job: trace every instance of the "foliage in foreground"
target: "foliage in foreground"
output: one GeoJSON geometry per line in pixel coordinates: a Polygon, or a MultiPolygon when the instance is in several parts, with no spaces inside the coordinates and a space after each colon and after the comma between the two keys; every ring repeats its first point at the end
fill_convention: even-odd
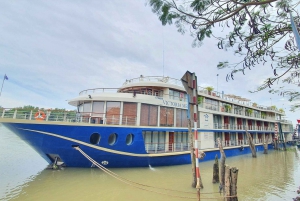
{"type": "MultiPolygon", "coordinates": [[[[300,23],[300,18],[296,8],[300,2],[296,0],[257,0],[253,1],[249,0],[194,0],[190,1],[182,0],[149,0],[149,3],[152,8],[153,12],[157,14],[163,25],[170,24],[175,24],[179,32],[185,33],[188,27],[194,40],[193,45],[195,46],[200,45],[205,38],[212,37],[218,41],[217,46],[219,49],[232,50],[238,59],[238,62],[220,61],[217,66],[219,69],[228,68],[232,69],[227,75],[226,80],[233,80],[236,73],[240,73],[245,74],[247,70],[251,70],[254,67],[262,68],[264,65],[270,68],[270,75],[263,84],[258,87],[256,91],[268,89],[270,93],[276,93],[288,97],[289,101],[300,100],[300,92],[289,88],[291,87],[300,86],[299,78],[300,74],[299,66],[300,62],[300,54],[299,50],[294,42],[294,36],[291,25],[290,15],[293,15],[295,23],[299,31],[300,23]],[[280,88],[274,88],[273,84],[281,81],[280,88]]],[[[296,104],[292,108],[293,111],[300,106],[296,104]]]]}

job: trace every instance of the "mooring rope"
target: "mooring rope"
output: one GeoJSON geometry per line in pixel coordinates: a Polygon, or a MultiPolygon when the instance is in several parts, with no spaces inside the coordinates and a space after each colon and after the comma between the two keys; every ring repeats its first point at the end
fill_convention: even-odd
{"type": "MultiPolygon", "coordinates": [[[[148,188],[143,188],[146,187],[153,188],[157,189],[164,190],[172,191],[180,193],[186,193],[195,195],[196,193],[184,191],[172,190],[174,189],[161,188],[153,186],[147,185],[132,181],[121,176],[111,171],[100,164],[89,156],[83,151],[78,147],[73,147],[77,150],[85,157],[90,161],[96,166],[103,171],[109,175],[120,181],[125,183],[129,185],[140,189],[143,190],[156,193],[173,197],[189,199],[198,199],[194,197],[181,196],[175,195],[174,195],[157,191],[146,189],[148,188]]],[[[222,196],[218,198],[203,198],[202,196],[202,199],[222,199],[226,197],[238,197],[236,196],[222,196]]],[[[213,192],[211,193],[200,193],[203,194],[215,194],[220,192],[213,192]]]]}

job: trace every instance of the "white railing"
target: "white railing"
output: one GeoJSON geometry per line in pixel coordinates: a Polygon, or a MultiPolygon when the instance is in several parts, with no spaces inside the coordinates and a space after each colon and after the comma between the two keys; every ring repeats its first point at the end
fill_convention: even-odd
{"type": "Polygon", "coordinates": [[[0,117],[3,118],[21,119],[37,121],[45,121],[68,122],[75,122],[95,124],[119,125],[136,125],[137,120],[136,116],[121,115],[121,114],[114,115],[110,115],[105,118],[105,114],[95,113],[79,113],[75,111],[66,111],[44,110],[26,110],[6,109],[2,109],[0,112],[0,117]],[[37,118],[39,114],[41,118],[37,118]]]}
{"type": "MultiPolygon", "coordinates": [[[[225,147],[236,146],[240,146],[249,145],[247,139],[243,139],[245,140],[227,140],[221,141],[222,146],[225,147]]],[[[253,139],[254,144],[260,144],[264,143],[264,140],[261,138],[256,138],[258,139],[253,139]]],[[[218,146],[218,142],[216,140],[215,142],[215,148],[219,147],[218,146]]],[[[272,143],[272,139],[269,138],[267,142],[270,143],[272,143]]]]}
{"type": "Polygon", "coordinates": [[[79,95],[90,94],[91,94],[98,93],[96,94],[103,93],[118,93],[116,92],[120,89],[118,88],[95,88],[93,89],[87,89],[80,92],[79,95]]]}
{"type": "Polygon", "coordinates": [[[178,152],[191,150],[190,149],[189,143],[145,143],[145,149],[147,153],[159,153],[174,152],[178,152]]]}
{"type": "Polygon", "coordinates": [[[123,84],[123,86],[128,84],[144,82],[155,82],[171,84],[179,86],[183,88],[183,86],[181,80],[176,79],[168,77],[160,76],[143,76],[141,75],[140,77],[127,80],[123,84]]]}

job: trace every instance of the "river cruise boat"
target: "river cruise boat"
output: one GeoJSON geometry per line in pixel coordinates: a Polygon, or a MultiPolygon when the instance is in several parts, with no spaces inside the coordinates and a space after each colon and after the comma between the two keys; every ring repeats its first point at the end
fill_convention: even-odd
{"type": "MultiPolygon", "coordinates": [[[[191,162],[190,147],[188,131],[188,108],[187,95],[181,81],[173,78],[160,76],[141,76],[137,78],[126,80],[120,88],[99,88],[82,90],[77,97],[67,102],[75,107],[74,111],[57,111],[49,109],[32,110],[0,108],[0,122],[36,150],[49,164],[62,165],[68,167],[94,167],[93,163],[86,159],[75,147],[78,147],[96,161],[106,167],[131,167],[164,166],[186,164],[191,162]]],[[[198,149],[205,152],[206,156],[201,161],[211,160],[220,155],[216,139],[220,138],[227,157],[250,153],[246,135],[246,129],[252,136],[257,151],[263,151],[264,139],[268,139],[269,148],[272,149],[272,140],[281,134],[283,141],[292,141],[293,127],[291,122],[283,119],[284,111],[278,109],[274,106],[262,106],[252,102],[248,99],[231,94],[217,92],[208,87],[204,88],[199,86],[197,99],[198,103],[198,120],[197,124],[198,138],[198,149]]]]}

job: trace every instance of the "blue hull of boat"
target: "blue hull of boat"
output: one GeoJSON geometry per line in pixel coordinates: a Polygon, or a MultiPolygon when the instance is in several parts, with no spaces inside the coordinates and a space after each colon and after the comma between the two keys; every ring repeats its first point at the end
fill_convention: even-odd
{"type": "MultiPolygon", "coordinates": [[[[88,155],[99,163],[105,164],[105,167],[130,167],[165,166],[187,164],[191,163],[191,158],[188,152],[177,154],[177,152],[172,152],[173,155],[162,153],[158,153],[155,155],[148,154],[145,150],[144,140],[142,134],[144,130],[150,131],[163,130],[156,128],[128,127],[112,126],[94,126],[72,125],[40,124],[4,123],[2,124],[12,131],[32,147],[46,160],[51,164],[54,161],[49,158],[51,154],[58,155],[67,167],[91,167],[92,163],[88,160],[72,146],[79,146],[88,155]],[[94,145],[90,143],[90,136],[94,133],[98,133],[102,136],[99,144],[94,145]],[[109,145],[108,142],[109,135],[116,132],[118,136],[116,143],[113,145],[109,145]],[[130,133],[134,135],[134,142],[130,145],[126,145],[126,136],[130,133]]],[[[251,149],[248,146],[241,148],[242,147],[224,148],[227,158],[228,157],[251,153],[251,149]]],[[[220,152],[216,149],[205,150],[206,155],[204,159],[199,161],[204,161],[213,160],[217,154],[220,158],[220,152]]],[[[170,128],[169,131],[187,131],[187,129],[178,129],[170,128]]],[[[256,148],[258,152],[263,150],[263,146],[259,144],[256,148]]],[[[272,149],[272,145],[269,145],[269,149],[272,149]]],[[[168,129],[164,129],[164,131],[168,131],[168,129]]]]}

